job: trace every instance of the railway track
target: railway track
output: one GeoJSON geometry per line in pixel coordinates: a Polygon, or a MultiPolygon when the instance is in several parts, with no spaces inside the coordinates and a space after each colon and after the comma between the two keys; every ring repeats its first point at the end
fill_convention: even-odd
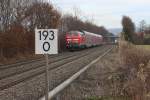
{"type": "MultiPolygon", "coordinates": [[[[13,63],[9,64],[0,65],[0,70],[3,70],[14,67],[28,64],[33,63],[39,61],[43,61],[44,59],[44,57],[42,57],[40,58],[28,60],[24,60],[13,63]]],[[[52,58],[56,58],[65,54],[72,54],[69,52],[64,52],[66,53],[55,55],[51,55],[48,57],[52,58]]]]}
{"type": "Polygon", "coordinates": [[[100,56],[98,55],[102,55],[106,51],[111,48],[109,47],[105,47],[100,50],[101,51],[96,51],[92,52],[89,54],[85,56],[80,58],[68,63],[65,65],[61,66],[56,69],[52,70],[50,70],[50,81],[51,79],[50,84],[49,90],[51,90],[56,87],[67,79],[71,76],[77,72],[85,66],[96,58],[100,56]]]}
{"type": "MultiPolygon", "coordinates": [[[[65,90],[66,91],[68,91],[67,94],[69,93],[68,89],[66,90],[66,88],[71,88],[72,88],[75,93],[75,88],[74,84],[79,83],[74,81],[79,81],[76,79],[80,77],[81,76],[83,76],[81,75],[89,69],[89,68],[95,66],[93,65],[97,63],[95,62],[97,62],[101,59],[105,57],[107,55],[109,55],[107,54],[111,52],[114,47],[113,47],[107,50],[102,54],[101,54],[95,59],[88,64],[86,65],[74,74],[72,75],[68,78],[66,78],[68,79],[64,81],[53,89],[54,90],[50,90],[48,94],[49,94],[49,97],[48,97],[50,100],[56,97],[56,99],[66,99],[66,97],[62,98],[61,94],[62,96],[62,94],[66,94],[65,90]]],[[[40,100],[45,100],[45,96],[44,96],[39,99],[40,100]]],[[[69,100],[72,98],[67,98],[67,100],[69,99],[69,100]]],[[[83,78],[80,80],[84,80],[83,78]]],[[[72,96],[72,92],[70,95],[72,96]]],[[[84,78],[86,78],[85,75],[84,78]]],[[[91,80],[90,78],[91,82],[93,79],[91,80]]]]}
{"type": "MultiPolygon", "coordinates": [[[[4,68],[0,69],[0,80],[4,79],[5,78],[19,74],[30,70],[38,68],[45,65],[45,60],[43,59],[38,60],[40,59],[36,60],[35,62],[35,60],[32,62],[23,62],[25,63],[24,65],[21,61],[21,64],[20,62],[18,67],[18,62],[15,67],[13,63],[13,65],[9,65],[9,68],[8,66],[6,67],[2,67],[4,68]]],[[[61,55],[51,58],[50,59],[49,63],[52,64],[50,63],[54,63],[58,61],[63,61],[64,59],[68,59],[77,55],[79,55],[83,52],[85,51],[80,51],[82,52],[77,52],[73,53],[73,54],[69,52],[70,53],[66,53],[62,55],[61,55]],[[66,55],[67,54],[69,55],[66,55]]],[[[89,51],[88,49],[87,51],[89,51]]]]}
{"type": "MultiPolygon", "coordinates": [[[[45,66],[44,68],[45,62],[42,62],[42,65],[40,61],[40,64],[37,66],[24,67],[22,70],[16,72],[12,71],[10,71],[11,73],[4,74],[2,75],[1,73],[0,80],[0,90],[3,90],[18,84],[22,82],[26,81],[32,78],[45,72],[45,66]],[[27,69],[24,69],[25,68],[27,69]]],[[[57,68],[70,63],[75,61],[77,59],[82,58],[86,56],[91,52],[93,52],[97,49],[95,47],[94,49],[88,50],[86,52],[84,51],[78,52],[72,55],[71,55],[57,59],[56,59],[52,61],[51,62],[51,66],[50,64],[49,70],[52,70],[57,69],[57,68]]],[[[5,72],[3,69],[3,73],[6,73],[7,71],[10,67],[7,69],[5,69],[5,72]]],[[[20,66],[19,68],[21,68],[20,66]]]]}

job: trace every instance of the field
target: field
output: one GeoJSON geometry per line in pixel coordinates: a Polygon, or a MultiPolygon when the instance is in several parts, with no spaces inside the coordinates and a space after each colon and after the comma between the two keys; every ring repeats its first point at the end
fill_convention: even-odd
{"type": "Polygon", "coordinates": [[[141,48],[146,50],[150,50],[150,45],[135,45],[139,48],[141,48]]]}

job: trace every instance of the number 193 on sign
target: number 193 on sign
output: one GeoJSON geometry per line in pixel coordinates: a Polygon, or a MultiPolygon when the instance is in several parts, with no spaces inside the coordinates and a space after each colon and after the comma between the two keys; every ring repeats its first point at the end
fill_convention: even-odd
{"type": "Polygon", "coordinates": [[[58,30],[56,29],[35,29],[35,53],[38,54],[57,54],[58,52],[58,30]]]}

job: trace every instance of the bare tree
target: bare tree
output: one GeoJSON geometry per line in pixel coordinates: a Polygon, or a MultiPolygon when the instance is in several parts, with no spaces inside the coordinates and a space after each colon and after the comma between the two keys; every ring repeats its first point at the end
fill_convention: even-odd
{"type": "Polygon", "coordinates": [[[34,3],[33,5],[28,8],[25,14],[26,15],[28,19],[28,23],[30,23],[30,30],[34,30],[35,27],[40,28],[55,28],[57,27],[59,23],[59,19],[61,15],[60,14],[58,11],[54,10],[53,6],[47,3],[34,3]]]}
{"type": "Polygon", "coordinates": [[[145,20],[141,20],[143,21],[140,21],[139,32],[144,32],[146,27],[146,23],[145,20]]]}
{"type": "Polygon", "coordinates": [[[6,28],[6,26],[7,28],[10,22],[10,16],[11,18],[10,14],[11,15],[10,11],[11,13],[10,4],[10,0],[2,0],[0,1],[1,11],[1,15],[0,16],[1,16],[2,30],[5,30],[6,28]]]}
{"type": "Polygon", "coordinates": [[[20,22],[18,18],[20,18],[24,11],[21,11],[24,9],[28,6],[34,3],[35,2],[42,1],[40,0],[0,0],[0,15],[1,29],[0,27],[1,31],[5,31],[10,29],[10,26],[13,22],[14,24],[14,21],[18,23],[20,22]]]}

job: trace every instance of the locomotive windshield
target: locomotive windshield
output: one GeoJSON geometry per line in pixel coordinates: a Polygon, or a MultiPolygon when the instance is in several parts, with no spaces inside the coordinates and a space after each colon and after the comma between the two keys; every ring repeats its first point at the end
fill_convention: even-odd
{"type": "Polygon", "coordinates": [[[72,35],[78,35],[79,32],[75,31],[70,31],[69,34],[72,35]]]}

